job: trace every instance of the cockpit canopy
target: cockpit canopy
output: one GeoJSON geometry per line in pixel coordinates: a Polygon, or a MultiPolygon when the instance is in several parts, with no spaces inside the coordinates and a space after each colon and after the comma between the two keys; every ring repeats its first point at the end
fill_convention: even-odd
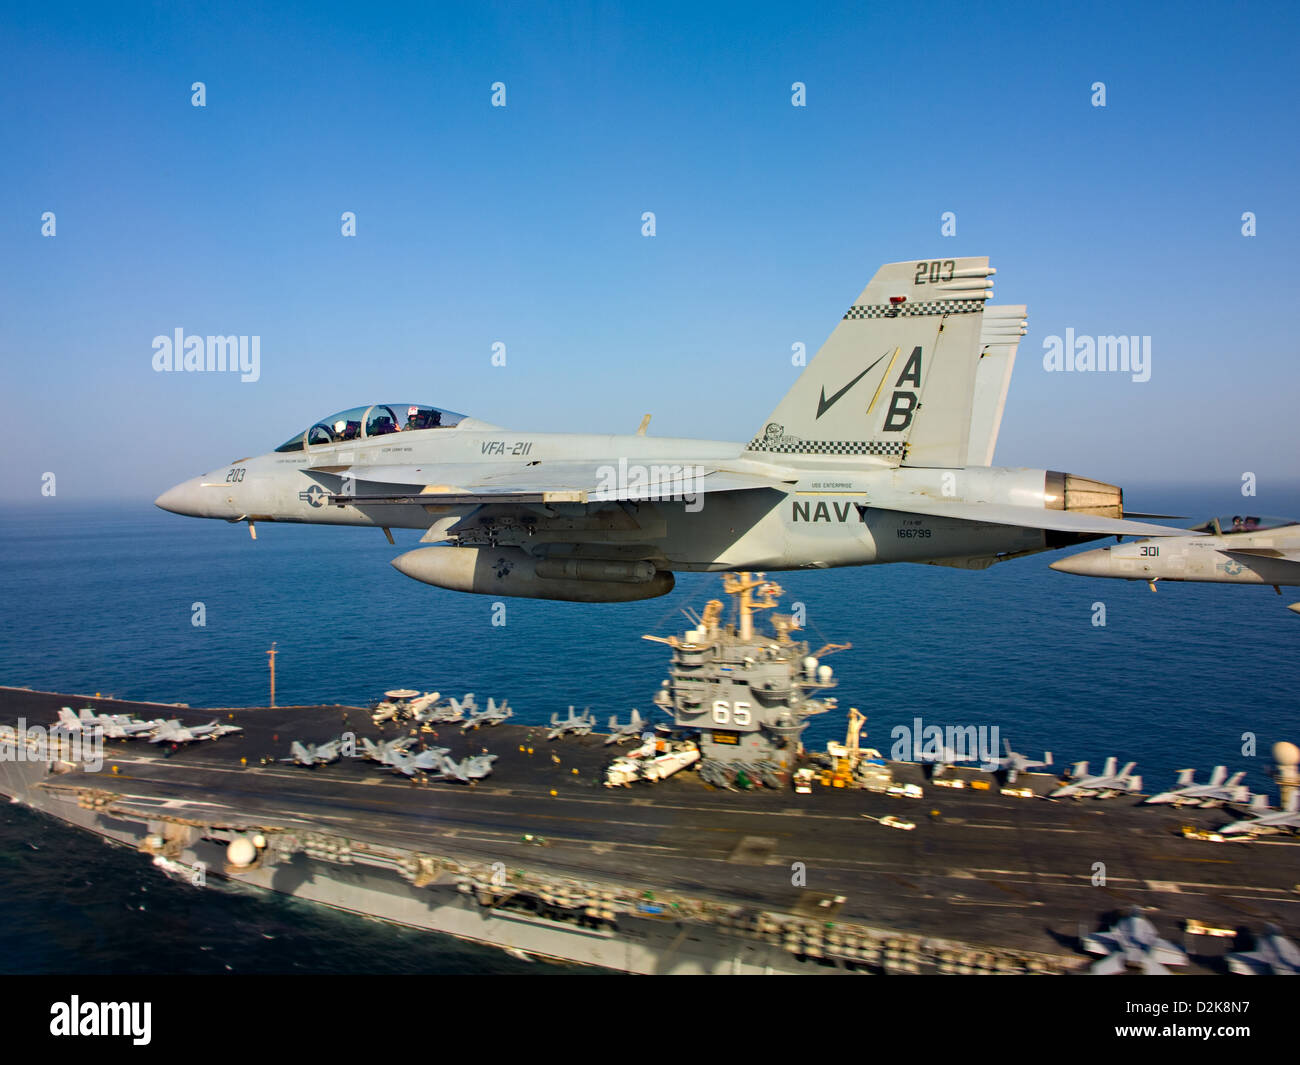
{"type": "Polygon", "coordinates": [[[1265,517],[1242,514],[1215,517],[1202,524],[1194,527],[1191,531],[1209,533],[1215,535],[1226,535],[1274,529],[1298,524],[1295,519],[1274,517],[1265,517]]]}
{"type": "Polygon", "coordinates": [[[461,414],[434,407],[411,404],[377,404],[367,407],[357,407],[329,416],[296,435],[275,450],[279,452],[291,452],[301,450],[306,446],[329,445],[345,441],[371,438],[402,432],[452,428],[466,417],[461,414]]]}

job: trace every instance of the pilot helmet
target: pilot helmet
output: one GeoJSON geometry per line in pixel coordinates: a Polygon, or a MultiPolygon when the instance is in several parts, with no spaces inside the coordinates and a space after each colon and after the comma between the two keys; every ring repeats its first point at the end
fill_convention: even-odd
{"type": "Polygon", "coordinates": [[[333,429],[336,434],[342,434],[347,424],[345,419],[340,419],[334,423],[333,429]]]}
{"type": "Polygon", "coordinates": [[[413,406],[408,407],[408,413],[407,411],[408,418],[414,418],[418,415],[419,411],[418,407],[413,405],[413,406]]]}

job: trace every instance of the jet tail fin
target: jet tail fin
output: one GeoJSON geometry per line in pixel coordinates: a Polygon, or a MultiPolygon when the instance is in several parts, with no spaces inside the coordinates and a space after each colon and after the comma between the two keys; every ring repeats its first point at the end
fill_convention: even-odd
{"type": "Polygon", "coordinates": [[[991,296],[993,270],[985,256],[901,262],[882,266],[748,446],[753,458],[798,462],[814,455],[819,465],[837,457],[894,466],[960,467],[967,464],[972,411],[985,300],[991,296]]]}

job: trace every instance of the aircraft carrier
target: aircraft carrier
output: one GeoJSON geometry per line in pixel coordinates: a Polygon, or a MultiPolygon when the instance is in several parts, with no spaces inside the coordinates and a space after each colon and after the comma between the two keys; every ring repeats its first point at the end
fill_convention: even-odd
{"type": "Polygon", "coordinates": [[[1142,805],[1135,794],[1098,801],[1047,801],[1057,777],[1022,773],[1013,787],[980,769],[948,768],[943,787],[916,763],[879,761],[843,744],[814,760],[798,740],[811,713],[836,713],[830,670],[796,638],[788,619],[773,614],[772,635],[756,631],[753,612],[774,605],[764,585],[743,575],[726,579],[742,606],[739,624],[726,625],[712,602],[695,629],[659,640],[672,647],[672,671],[652,701],[674,719],[643,738],[641,764],[597,733],[548,738],[549,728],[505,723],[464,731],[458,723],[373,722],[371,709],[344,705],[207,710],[0,687],[0,746],[0,791],[19,802],[129,847],[195,881],[221,876],[344,910],[537,956],[634,973],[1064,973],[1087,968],[1078,940],[1135,906],[1189,953],[1188,971],[1223,972],[1233,929],[1300,931],[1300,843],[1288,835],[1216,843],[1205,837],[1236,815],[1227,810],[1142,805]],[[497,756],[488,776],[470,783],[398,773],[373,761],[346,757],[312,768],[284,762],[292,742],[322,743],[346,734],[378,742],[408,735],[459,760],[488,751],[497,756]],[[174,746],[107,739],[99,768],[66,737],[34,730],[86,705],[102,713],[239,726],[219,739],[174,746]],[[686,751],[663,779],[611,786],[611,762],[647,777],[654,758],[686,751]]]}

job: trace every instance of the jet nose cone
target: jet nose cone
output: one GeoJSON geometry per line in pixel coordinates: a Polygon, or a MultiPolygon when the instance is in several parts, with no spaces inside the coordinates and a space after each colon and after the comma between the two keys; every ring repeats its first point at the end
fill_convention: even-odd
{"type": "Polygon", "coordinates": [[[154,500],[157,507],[170,512],[186,516],[200,516],[199,504],[201,490],[198,477],[172,487],[154,500]]]}
{"type": "Polygon", "coordinates": [[[1057,571],[1089,576],[1104,576],[1109,574],[1110,557],[1108,549],[1098,549],[1079,553],[1050,563],[1050,568],[1057,571]]]}

